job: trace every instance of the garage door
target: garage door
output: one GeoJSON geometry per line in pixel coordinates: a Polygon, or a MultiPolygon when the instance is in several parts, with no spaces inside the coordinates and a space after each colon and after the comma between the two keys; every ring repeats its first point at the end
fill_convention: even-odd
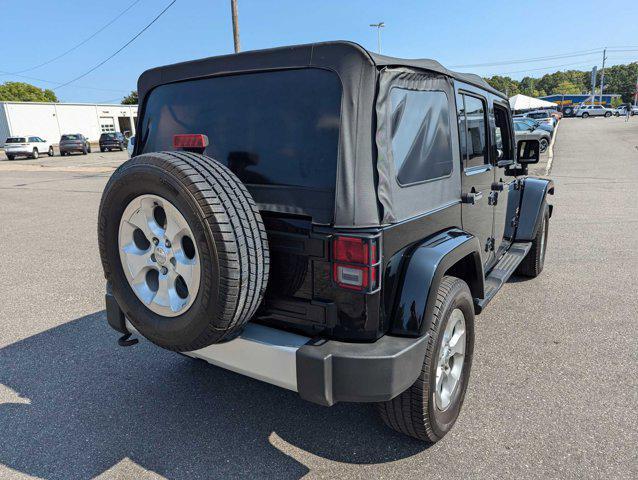
{"type": "Polygon", "coordinates": [[[112,117],[100,117],[100,128],[102,133],[116,132],[115,127],[114,118],[112,117]]]}

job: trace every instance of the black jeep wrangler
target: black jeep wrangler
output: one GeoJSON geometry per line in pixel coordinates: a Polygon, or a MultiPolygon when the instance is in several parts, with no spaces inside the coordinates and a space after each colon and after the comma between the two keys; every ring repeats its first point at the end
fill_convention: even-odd
{"type": "Polygon", "coordinates": [[[433,60],[406,60],[373,54],[350,42],[329,42],[214,57],[144,71],[138,82],[140,111],[133,157],[114,172],[104,191],[99,214],[99,247],[107,284],[106,305],[109,325],[123,334],[120,345],[131,345],[135,332],[162,347],[298,392],[302,398],[327,406],[340,402],[375,402],[384,421],[394,429],[430,443],[441,439],[456,421],[466,392],[473,355],[475,318],[514,272],[534,278],[543,270],[551,206],[546,202],[554,187],[550,180],[527,177],[527,164],[539,161],[538,141],[515,143],[508,99],[477,76],[453,72],[433,60]]]}

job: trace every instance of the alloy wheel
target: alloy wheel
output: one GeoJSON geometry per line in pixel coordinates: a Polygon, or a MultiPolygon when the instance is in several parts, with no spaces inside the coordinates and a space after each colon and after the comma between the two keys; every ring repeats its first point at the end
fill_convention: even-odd
{"type": "Polygon", "coordinates": [[[160,196],[147,194],[139,196],[131,201],[125,209],[120,222],[118,239],[120,258],[126,277],[135,295],[153,312],[166,317],[174,317],[185,313],[193,303],[199,290],[201,270],[198,251],[193,233],[185,218],[173,204],[160,196]]]}
{"type": "Polygon", "coordinates": [[[462,375],[465,357],[466,343],[466,328],[465,317],[462,311],[458,307],[451,312],[446,325],[442,339],[436,368],[435,401],[436,406],[439,410],[444,411],[450,406],[453,394],[458,386],[462,375]]]}

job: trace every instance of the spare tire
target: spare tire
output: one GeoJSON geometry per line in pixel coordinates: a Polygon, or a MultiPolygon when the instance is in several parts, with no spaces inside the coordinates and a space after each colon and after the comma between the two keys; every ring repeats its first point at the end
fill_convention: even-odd
{"type": "Polygon", "coordinates": [[[235,337],[254,314],[262,300],[267,285],[269,269],[269,253],[265,229],[255,202],[241,181],[226,167],[210,157],[188,152],[163,152],[139,155],[122,164],[113,174],[105,187],[99,210],[98,234],[100,254],[105,276],[121,309],[136,329],[144,336],[161,347],[176,351],[191,351],[235,337]]]}

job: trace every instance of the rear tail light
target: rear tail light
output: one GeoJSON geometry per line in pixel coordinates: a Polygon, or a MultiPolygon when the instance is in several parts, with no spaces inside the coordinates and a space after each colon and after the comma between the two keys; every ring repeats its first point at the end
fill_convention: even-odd
{"type": "Polygon", "coordinates": [[[209,144],[207,136],[202,134],[178,134],[173,136],[173,146],[175,149],[182,148],[187,150],[192,149],[205,149],[209,144]]]}
{"type": "Polygon", "coordinates": [[[339,287],[352,290],[369,293],[377,290],[379,286],[379,269],[380,261],[378,237],[338,236],[333,238],[332,247],[333,273],[333,280],[339,287]]]}

